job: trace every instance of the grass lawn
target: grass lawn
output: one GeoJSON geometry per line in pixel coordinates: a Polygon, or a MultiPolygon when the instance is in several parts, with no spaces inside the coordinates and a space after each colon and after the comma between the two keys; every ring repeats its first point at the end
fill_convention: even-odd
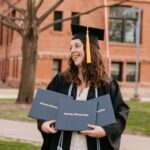
{"type": "Polygon", "coordinates": [[[129,114],[127,125],[126,131],[131,133],[135,133],[142,134],[150,136],[150,102],[127,102],[127,103],[129,106],[131,110],[129,114]]]}
{"type": "Polygon", "coordinates": [[[0,118],[4,119],[17,120],[32,122],[36,121],[35,120],[31,118],[28,117],[28,115],[31,105],[15,104],[15,101],[17,100],[13,99],[0,99],[0,118]]]}
{"type": "Polygon", "coordinates": [[[0,139],[0,150],[40,150],[40,146],[35,145],[27,143],[20,142],[19,140],[12,140],[4,139],[0,139]]]}
{"type": "Polygon", "coordinates": [[[5,108],[0,109],[0,118],[4,119],[17,120],[23,121],[34,122],[35,120],[31,118],[28,117],[29,108],[23,107],[19,108],[21,107],[15,108],[16,107],[12,108],[8,107],[8,108],[3,109],[5,108]]]}
{"type": "MultiPolygon", "coordinates": [[[[130,133],[138,134],[142,134],[150,136],[150,127],[149,129],[150,121],[150,102],[134,102],[130,101],[126,103],[129,105],[129,106],[131,110],[129,114],[126,130],[125,132],[130,133]]],[[[28,113],[31,105],[15,105],[17,104],[12,105],[15,101],[14,99],[10,99],[4,100],[0,99],[0,118],[6,119],[17,120],[25,121],[34,122],[35,120],[28,117],[28,113]],[[4,106],[4,102],[6,102],[5,104],[4,106]]]]}
{"type": "Polygon", "coordinates": [[[11,104],[15,103],[16,99],[0,99],[0,104],[3,103],[11,103],[11,104]]]}

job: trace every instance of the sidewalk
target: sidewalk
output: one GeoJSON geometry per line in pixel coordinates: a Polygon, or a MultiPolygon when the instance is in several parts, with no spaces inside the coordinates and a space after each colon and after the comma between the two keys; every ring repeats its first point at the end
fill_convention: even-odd
{"type": "MultiPolygon", "coordinates": [[[[37,131],[37,127],[36,123],[29,123],[25,122],[13,121],[8,120],[0,119],[0,137],[7,137],[15,139],[19,139],[31,142],[42,143],[42,139],[40,134],[38,130],[37,131]]],[[[123,134],[121,144],[121,146],[120,150],[149,150],[150,146],[150,137],[146,137],[134,135],[131,135],[123,134]]]]}
{"type": "MultiPolygon", "coordinates": [[[[0,98],[15,98],[16,99],[18,95],[18,91],[19,93],[18,89],[4,88],[0,88],[0,98]]],[[[124,90],[123,89],[122,93],[125,100],[129,100],[131,97],[131,91],[130,93],[127,97],[127,92],[126,94],[124,90]]],[[[147,97],[142,96],[141,99],[141,101],[150,101],[150,93],[149,91],[149,95],[145,96],[147,97]]],[[[37,89],[35,89],[35,93],[34,94],[36,93],[37,89]]]]}
{"type": "Polygon", "coordinates": [[[26,141],[40,143],[42,142],[42,136],[41,138],[40,132],[38,132],[37,128],[36,123],[31,123],[18,121],[14,121],[8,120],[0,119],[0,137],[4,137],[8,138],[19,139],[26,141]]]}
{"type": "Polygon", "coordinates": [[[0,98],[10,98],[14,99],[12,98],[16,99],[18,95],[18,91],[19,93],[18,89],[9,89],[5,88],[7,89],[3,88],[5,89],[0,89],[0,98]]]}

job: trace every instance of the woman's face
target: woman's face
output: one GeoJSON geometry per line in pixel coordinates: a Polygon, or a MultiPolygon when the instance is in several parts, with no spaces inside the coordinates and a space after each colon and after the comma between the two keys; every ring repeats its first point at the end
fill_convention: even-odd
{"type": "Polygon", "coordinates": [[[83,59],[84,61],[85,54],[84,50],[84,46],[80,39],[73,39],[75,40],[71,40],[70,53],[70,55],[72,59],[74,62],[74,63],[77,67],[81,67],[82,65],[83,59]]]}

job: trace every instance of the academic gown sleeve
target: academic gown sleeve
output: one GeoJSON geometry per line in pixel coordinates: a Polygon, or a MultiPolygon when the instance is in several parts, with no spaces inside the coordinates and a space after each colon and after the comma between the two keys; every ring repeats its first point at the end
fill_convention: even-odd
{"type": "MultiPolygon", "coordinates": [[[[60,76],[58,73],[52,80],[49,84],[46,89],[57,92],[58,90],[60,80],[60,76]]],[[[43,122],[46,122],[43,120],[37,120],[38,126],[38,128],[41,132],[41,126],[43,122]]]]}
{"type": "MultiPolygon", "coordinates": [[[[42,119],[38,120],[37,119],[37,124],[38,128],[41,133],[44,140],[44,144],[43,145],[42,150],[47,149],[44,147],[49,147],[48,143],[49,144],[50,143],[51,135],[52,134],[47,134],[43,132],[42,132],[41,128],[42,124],[46,121],[44,120],[40,120],[42,119]]],[[[52,80],[47,87],[47,89],[53,91],[58,92],[58,87],[60,87],[60,81],[61,83],[60,79],[61,81],[61,75],[57,74],[52,80]]]]}
{"type": "Polygon", "coordinates": [[[110,95],[112,102],[114,110],[114,111],[116,118],[116,124],[111,125],[103,127],[105,131],[110,144],[112,148],[112,149],[117,150],[119,150],[120,144],[121,135],[125,128],[128,114],[129,110],[129,107],[124,103],[120,90],[119,86],[117,82],[118,81],[112,80],[110,83],[110,95]]]}

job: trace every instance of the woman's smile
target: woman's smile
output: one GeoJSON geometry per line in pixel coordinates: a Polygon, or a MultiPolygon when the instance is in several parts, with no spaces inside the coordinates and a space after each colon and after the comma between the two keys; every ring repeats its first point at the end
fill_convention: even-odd
{"type": "Polygon", "coordinates": [[[80,41],[82,40],[76,39],[72,40],[71,42],[70,55],[73,60],[75,65],[79,67],[81,66],[85,55],[82,42],[80,41]]]}

